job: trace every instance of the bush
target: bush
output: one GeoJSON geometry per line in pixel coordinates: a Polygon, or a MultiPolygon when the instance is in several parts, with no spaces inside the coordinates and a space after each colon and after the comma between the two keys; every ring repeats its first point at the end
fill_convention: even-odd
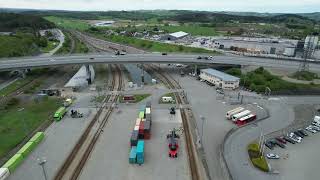
{"type": "Polygon", "coordinates": [[[241,74],[241,69],[239,68],[230,68],[232,69],[228,69],[226,72],[226,73],[237,77],[241,77],[242,73],[241,74]]]}
{"type": "Polygon", "coordinates": [[[14,97],[12,98],[7,102],[7,106],[15,106],[19,104],[20,100],[17,98],[14,97]]]}
{"type": "Polygon", "coordinates": [[[265,158],[260,152],[260,148],[258,143],[252,143],[250,144],[249,144],[247,148],[248,148],[248,154],[253,165],[257,168],[265,172],[269,172],[269,167],[267,162],[265,158]]]}

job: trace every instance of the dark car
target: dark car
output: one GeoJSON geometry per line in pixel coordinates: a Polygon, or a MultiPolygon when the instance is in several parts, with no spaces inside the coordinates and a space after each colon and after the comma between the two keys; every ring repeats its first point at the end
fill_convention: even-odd
{"type": "Polygon", "coordinates": [[[163,54],[162,52],[162,55],[166,55],[168,54],[164,52],[163,54]]]}
{"type": "Polygon", "coordinates": [[[271,150],[275,149],[274,148],[274,146],[270,141],[266,141],[265,144],[265,146],[269,148],[271,150]]]}
{"type": "Polygon", "coordinates": [[[90,57],[90,60],[94,60],[94,58],[92,57],[90,57]]]}
{"type": "Polygon", "coordinates": [[[283,139],[283,137],[276,137],[275,139],[280,142],[284,144],[286,144],[286,140],[283,139]]]}
{"type": "Polygon", "coordinates": [[[293,144],[297,143],[290,138],[290,137],[284,136],[283,139],[292,144],[293,144]]]}
{"type": "Polygon", "coordinates": [[[297,136],[303,138],[304,138],[304,135],[298,131],[294,131],[293,133],[297,136]]]}
{"type": "Polygon", "coordinates": [[[277,140],[275,141],[276,145],[277,145],[282,148],[283,148],[287,147],[282,143],[277,140]]]}
{"type": "Polygon", "coordinates": [[[176,114],[175,108],[173,107],[171,107],[170,110],[170,114],[176,114]]]}
{"type": "Polygon", "coordinates": [[[301,129],[299,129],[298,132],[299,132],[305,136],[308,136],[308,133],[305,131],[301,129]]]}
{"type": "Polygon", "coordinates": [[[202,59],[202,57],[200,56],[198,56],[197,59],[202,59]]]}
{"type": "Polygon", "coordinates": [[[208,57],[204,57],[205,60],[208,60],[210,58],[208,57]]]}

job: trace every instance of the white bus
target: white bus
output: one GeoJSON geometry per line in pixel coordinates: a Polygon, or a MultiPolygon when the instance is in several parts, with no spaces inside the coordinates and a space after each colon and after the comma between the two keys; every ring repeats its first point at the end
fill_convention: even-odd
{"type": "Polygon", "coordinates": [[[244,110],[246,111],[243,111],[237,114],[232,115],[232,121],[234,122],[238,120],[240,118],[248,115],[252,112],[248,110],[244,110]]]}
{"type": "Polygon", "coordinates": [[[231,119],[232,115],[239,113],[245,109],[241,107],[237,107],[237,108],[231,110],[226,113],[226,117],[227,119],[231,119]]]}

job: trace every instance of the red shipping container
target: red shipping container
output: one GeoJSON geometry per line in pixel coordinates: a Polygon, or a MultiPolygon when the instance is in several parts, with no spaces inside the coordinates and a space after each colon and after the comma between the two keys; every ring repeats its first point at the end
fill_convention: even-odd
{"type": "Polygon", "coordinates": [[[144,123],[145,122],[141,121],[139,127],[139,134],[144,134],[144,123]]]}
{"type": "Polygon", "coordinates": [[[148,140],[148,138],[149,140],[151,136],[150,132],[148,132],[146,133],[145,131],[144,135],[144,139],[148,140]]]}

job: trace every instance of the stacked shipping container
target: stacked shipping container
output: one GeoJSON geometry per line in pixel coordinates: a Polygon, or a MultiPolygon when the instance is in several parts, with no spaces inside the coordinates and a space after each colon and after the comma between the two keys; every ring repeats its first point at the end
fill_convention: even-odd
{"type": "Polygon", "coordinates": [[[136,163],[140,165],[144,163],[144,140],[150,139],[151,135],[151,127],[152,123],[151,118],[151,103],[149,102],[145,105],[141,106],[139,111],[138,118],[136,120],[134,129],[131,134],[130,143],[131,148],[130,150],[129,163],[134,164],[136,163]]]}

